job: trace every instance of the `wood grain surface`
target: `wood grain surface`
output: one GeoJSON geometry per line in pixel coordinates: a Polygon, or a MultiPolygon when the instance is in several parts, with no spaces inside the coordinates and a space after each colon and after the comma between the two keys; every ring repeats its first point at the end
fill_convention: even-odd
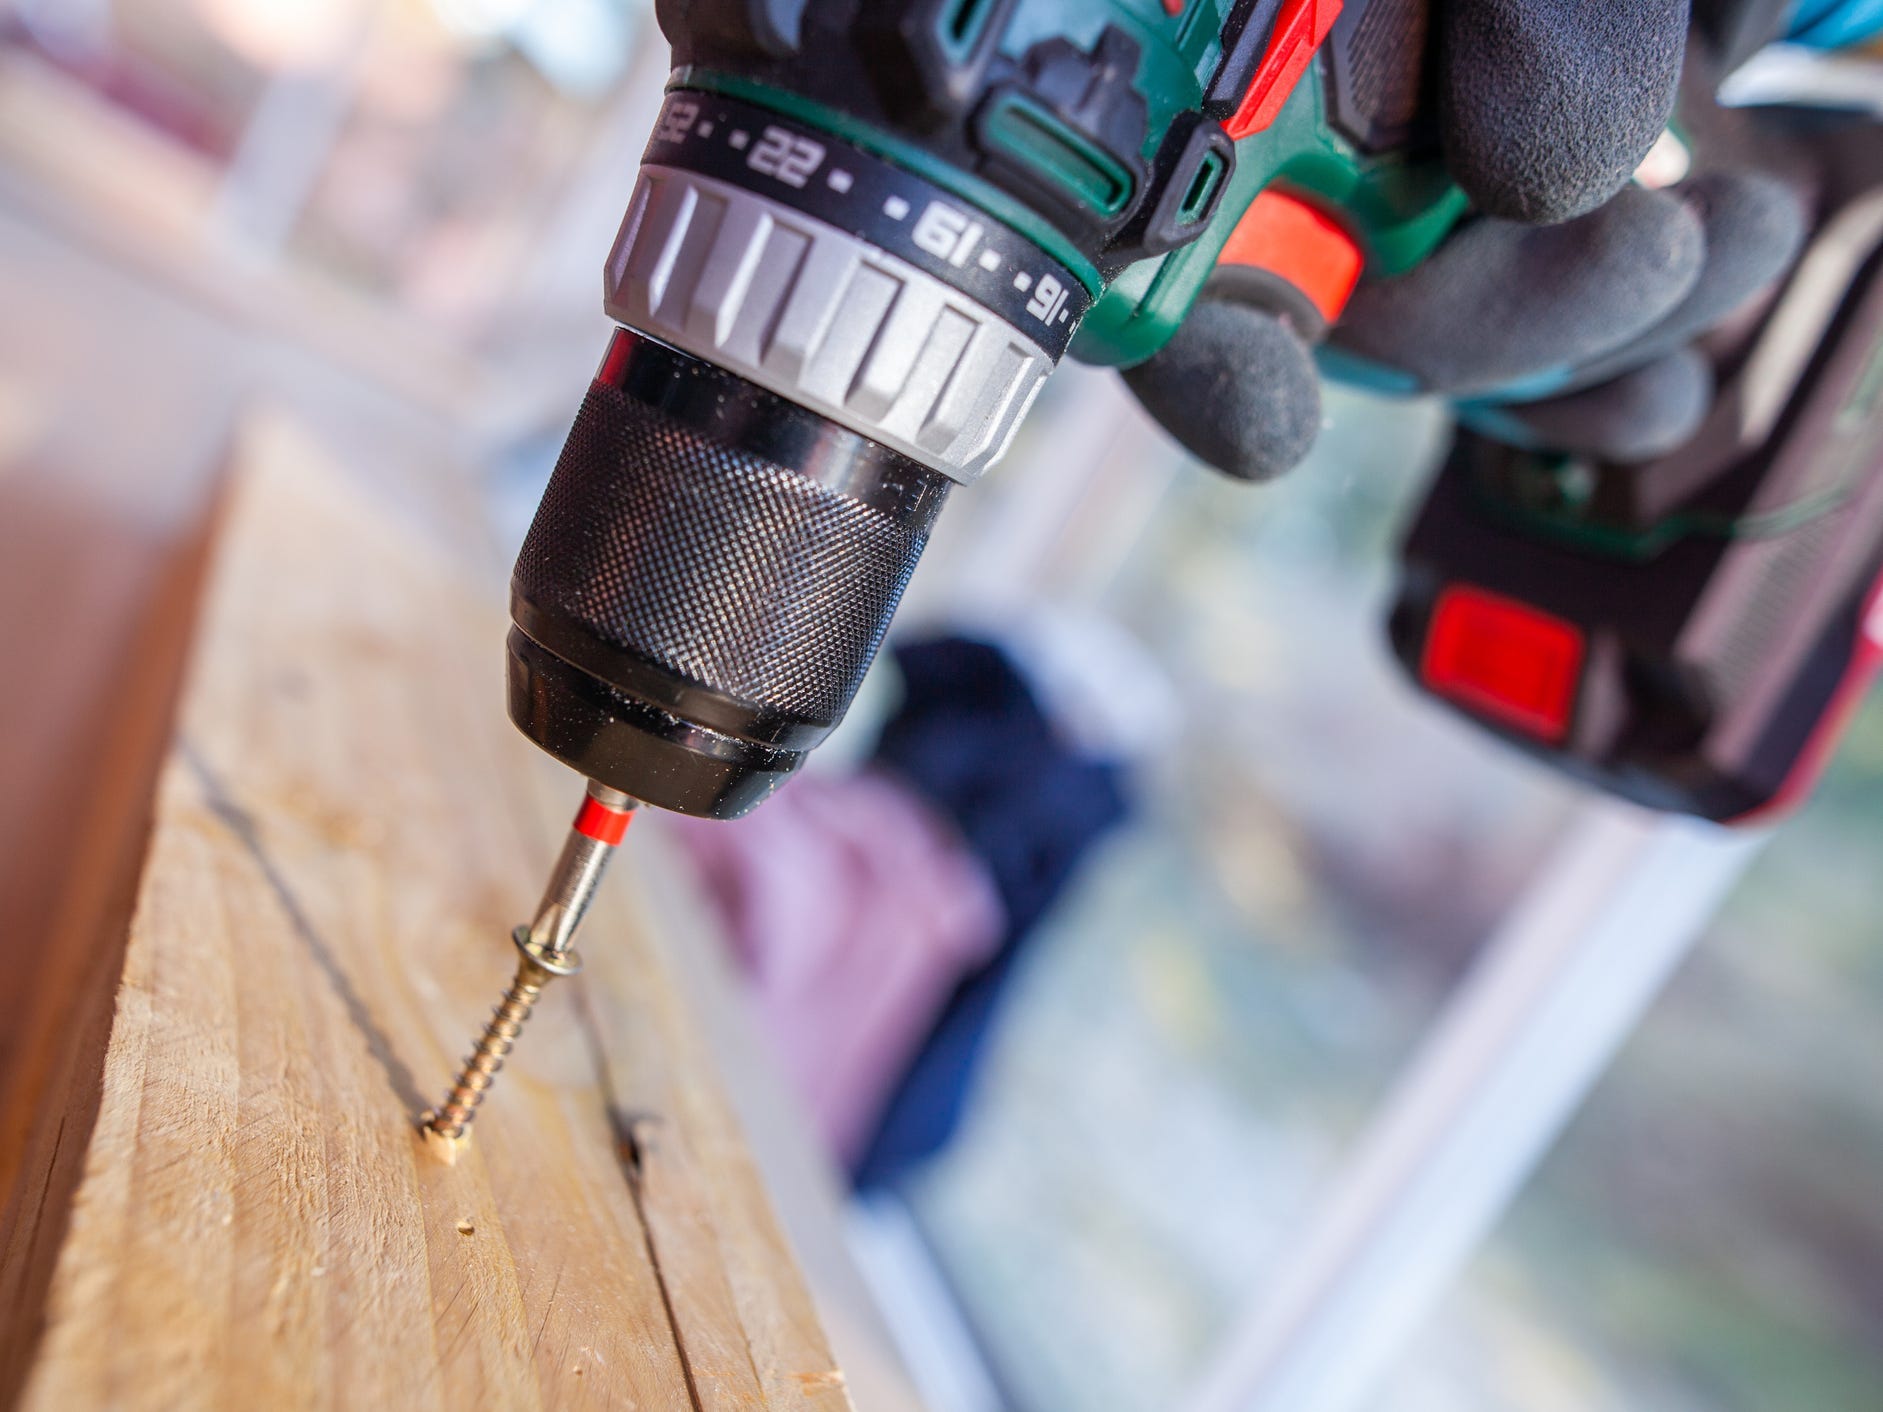
{"type": "Polygon", "coordinates": [[[582,937],[590,971],[549,989],[466,1147],[450,1162],[415,1129],[512,969],[508,927],[527,917],[580,788],[512,731],[500,712],[501,603],[440,541],[391,516],[290,426],[268,421],[245,435],[125,955],[92,1140],[53,1281],[47,1324],[22,1402],[28,1409],[388,1407],[848,1408],[845,1385],[634,889],[631,845],[582,937]]]}

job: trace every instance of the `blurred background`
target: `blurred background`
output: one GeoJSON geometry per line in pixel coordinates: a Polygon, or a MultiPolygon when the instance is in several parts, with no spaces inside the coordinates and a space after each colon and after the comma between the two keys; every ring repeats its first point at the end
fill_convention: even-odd
{"type": "MultiPolygon", "coordinates": [[[[863,699],[809,777],[769,808],[810,825],[794,866],[836,882],[816,900],[750,868],[766,821],[670,830],[716,905],[766,1034],[856,1193],[850,1221],[859,1258],[935,1412],[1104,1412],[1177,1406],[1234,1323],[1282,1273],[1290,1241],[1460,976],[1559,842],[1577,792],[1415,697],[1387,657],[1382,622],[1397,532],[1447,441],[1442,408],[1334,392],[1312,462],[1273,488],[1222,483],[1165,441],[1106,374],[1068,367],[988,481],[954,497],[863,699]],[[873,862],[844,819],[920,816],[906,856],[873,862]],[[867,1041],[833,1049],[816,997],[868,1011],[867,1041]],[[990,783],[975,765],[1038,737],[1025,771],[990,783]],[[886,950],[921,960],[885,976],[886,950]]],[[[260,402],[289,410],[397,508],[402,487],[451,478],[489,528],[493,580],[508,565],[605,339],[599,278],[666,73],[666,48],[643,0],[15,0],[0,7],[0,632],[9,668],[0,733],[0,925],[27,928],[58,884],[56,870],[26,865],[73,777],[111,768],[96,743],[144,643],[188,611],[177,558],[202,523],[235,419],[260,402]]],[[[1372,1404],[1384,1409],[1868,1410],[1883,1406],[1883,790],[1883,703],[1870,703],[1812,805],[1778,832],[1518,1205],[1372,1404]]],[[[494,639],[490,710],[502,710],[494,639]]]]}

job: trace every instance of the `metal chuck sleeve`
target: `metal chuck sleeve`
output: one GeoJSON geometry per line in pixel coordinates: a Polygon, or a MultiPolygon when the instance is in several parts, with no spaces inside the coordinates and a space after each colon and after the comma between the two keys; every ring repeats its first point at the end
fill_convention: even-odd
{"type": "Polygon", "coordinates": [[[700,816],[734,818],[760,803],[841,719],[873,658],[951,482],[945,476],[725,370],[627,330],[618,330],[561,455],[514,570],[508,702],[512,719],[535,743],[592,779],[650,804],[700,816]]]}

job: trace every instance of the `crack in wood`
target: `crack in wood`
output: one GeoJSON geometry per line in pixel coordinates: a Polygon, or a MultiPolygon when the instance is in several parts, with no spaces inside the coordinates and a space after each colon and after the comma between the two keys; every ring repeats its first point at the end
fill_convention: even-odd
{"type": "Polygon", "coordinates": [[[636,1125],[650,1120],[644,1115],[632,1115],[618,1103],[598,1025],[585,995],[578,995],[578,1020],[593,1059],[604,1104],[604,1112],[614,1138],[614,1150],[628,1188],[669,1327],[672,1332],[681,1370],[694,1412],[706,1412],[684,1328],[677,1317],[669,1281],[649,1220],[644,1195],[644,1154],[636,1125]]]}

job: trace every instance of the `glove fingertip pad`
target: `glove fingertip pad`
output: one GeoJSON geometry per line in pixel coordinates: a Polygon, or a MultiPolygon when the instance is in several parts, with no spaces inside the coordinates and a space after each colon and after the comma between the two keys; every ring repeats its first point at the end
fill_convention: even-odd
{"type": "Polygon", "coordinates": [[[1592,454],[1620,462],[1644,461],[1673,451],[1697,431],[1713,400],[1714,382],[1709,363],[1692,349],[1683,349],[1601,384],[1557,398],[1505,408],[1548,448],[1592,454]]]}
{"type": "Polygon", "coordinates": [[[1806,237],[1808,218],[1798,194],[1778,178],[1759,172],[1742,170],[1703,173],[1675,190],[1701,220],[1706,234],[1707,266],[1684,314],[1695,331],[1727,315],[1776,281],[1793,263],[1806,237]]]}
{"type": "Polygon", "coordinates": [[[1600,209],[1567,224],[1541,229],[1501,220],[1478,220],[1463,227],[1427,261],[1406,275],[1362,283],[1330,338],[1334,345],[1372,362],[1408,372],[1426,389],[1454,394],[1481,394],[1608,355],[1644,333],[1689,295],[1702,268],[1705,246],[1700,219],[1686,203],[1666,194],[1630,187],[1600,209]]]}
{"type": "Polygon", "coordinates": [[[1291,468],[1305,457],[1319,430],[1321,410],[1318,374],[1309,347],[1284,321],[1262,310],[1227,301],[1200,302],[1162,351],[1121,374],[1132,392],[1166,431],[1192,453],[1231,477],[1265,481],[1291,468]]]}
{"type": "Polygon", "coordinates": [[[1442,34],[1440,115],[1447,165],[1481,211],[1528,224],[1553,224],[1592,210],[1626,184],[1671,115],[1684,51],[1688,5],[1681,0],[1456,0],[1446,7],[1442,34]]]}

